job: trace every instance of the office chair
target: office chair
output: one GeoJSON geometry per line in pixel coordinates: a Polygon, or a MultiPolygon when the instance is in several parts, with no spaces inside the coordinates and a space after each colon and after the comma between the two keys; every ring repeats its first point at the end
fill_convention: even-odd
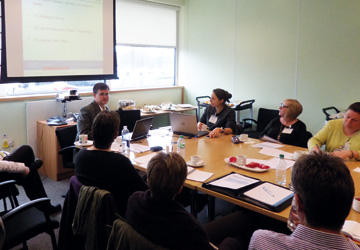
{"type": "Polygon", "coordinates": [[[198,96],[197,98],[196,96],[197,107],[198,105],[197,110],[197,121],[199,121],[201,117],[200,111],[204,106],[205,108],[210,105],[205,102],[208,101],[212,98],[209,96],[198,96]],[[206,101],[203,100],[206,99],[206,101]]]}
{"type": "Polygon", "coordinates": [[[257,120],[251,119],[249,118],[243,119],[242,124],[243,122],[244,133],[245,133],[249,135],[249,137],[258,139],[261,133],[269,123],[271,120],[279,116],[279,110],[268,109],[264,108],[259,108],[257,120]],[[256,129],[251,130],[247,130],[249,127],[248,123],[249,124],[251,125],[251,128],[254,122],[256,125],[256,129]]]}
{"type": "Polygon", "coordinates": [[[96,242],[97,249],[105,249],[108,238],[108,234],[106,229],[106,225],[111,225],[116,218],[115,213],[119,213],[113,196],[110,193],[104,194],[101,199],[101,205],[99,206],[93,206],[96,197],[105,191],[89,186],[84,186],[75,175],[70,178],[70,185],[64,203],[59,232],[59,249],[69,250],[88,249],[93,249],[90,244],[96,242]],[[97,230],[96,237],[85,237],[90,235],[94,230],[97,230]],[[85,233],[79,226],[79,222],[82,223],[82,228],[87,228],[85,233]],[[75,217],[80,214],[84,218],[75,217]],[[83,207],[78,207],[80,202],[83,207]],[[100,194],[96,192],[101,192],[100,194]]]}
{"type": "Polygon", "coordinates": [[[144,237],[140,234],[130,225],[121,217],[114,221],[107,246],[107,250],[119,250],[138,249],[161,250],[166,250],[167,248],[157,245],[152,242],[144,237]]]}
{"type": "Polygon", "coordinates": [[[128,126],[127,127],[131,133],[132,132],[134,128],[136,121],[141,119],[141,111],[137,109],[133,110],[122,110],[121,108],[116,111],[119,114],[120,118],[120,122],[119,135],[121,135],[121,132],[124,126],[128,126]]]}
{"type": "Polygon", "coordinates": [[[59,143],[60,149],[59,154],[62,155],[62,159],[63,167],[66,168],[75,168],[75,164],[73,162],[73,153],[75,148],[74,144],[77,133],[77,129],[76,125],[72,126],[56,129],[55,132],[59,143]]]}
{"type": "Polygon", "coordinates": [[[27,250],[27,240],[28,240],[42,233],[46,232],[51,238],[53,249],[57,249],[57,244],[55,236],[54,229],[59,228],[59,222],[52,218],[47,214],[39,210],[37,207],[44,205],[51,200],[48,198],[42,198],[30,201],[15,208],[3,215],[2,218],[4,225],[6,236],[4,244],[3,249],[9,249],[14,247],[20,244],[23,244],[23,248],[27,250]]]}

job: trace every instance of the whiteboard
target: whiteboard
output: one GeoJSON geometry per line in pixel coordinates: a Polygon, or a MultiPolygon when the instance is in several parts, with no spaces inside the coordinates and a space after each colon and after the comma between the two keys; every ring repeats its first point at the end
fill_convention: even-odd
{"type": "MultiPolygon", "coordinates": [[[[37,152],[37,131],[36,122],[40,120],[45,120],[51,117],[56,116],[61,116],[62,118],[64,104],[60,102],[57,102],[55,98],[53,100],[49,100],[26,102],[25,105],[26,112],[27,144],[33,148],[34,152],[37,152]]],[[[72,101],[66,103],[67,113],[78,113],[81,108],[86,105],[92,102],[95,99],[92,97],[85,97],[80,100],[72,101]]]]}

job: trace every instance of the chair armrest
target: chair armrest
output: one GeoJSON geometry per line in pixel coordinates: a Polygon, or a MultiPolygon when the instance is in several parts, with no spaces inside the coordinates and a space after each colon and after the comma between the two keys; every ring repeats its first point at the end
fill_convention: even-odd
{"type": "Polygon", "coordinates": [[[74,148],[75,150],[76,146],[72,145],[73,146],[70,146],[63,148],[59,150],[58,154],[62,155],[70,151],[71,150],[72,152],[74,148]]]}
{"type": "Polygon", "coordinates": [[[6,181],[0,182],[0,187],[2,187],[11,186],[16,184],[16,181],[14,180],[10,180],[6,181]]]}
{"type": "Polygon", "coordinates": [[[33,200],[19,206],[6,213],[6,214],[2,216],[2,218],[4,221],[17,214],[24,211],[36,206],[38,206],[42,204],[50,201],[50,199],[48,198],[38,198],[40,199],[33,200]]]}

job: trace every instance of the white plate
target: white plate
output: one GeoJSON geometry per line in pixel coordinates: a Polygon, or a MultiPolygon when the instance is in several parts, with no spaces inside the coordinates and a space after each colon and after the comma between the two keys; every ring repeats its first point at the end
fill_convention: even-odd
{"type": "Polygon", "coordinates": [[[269,170],[269,169],[253,168],[246,167],[245,165],[240,165],[229,161],[229,158],[225,158],[225,162],[229,164],[238,168],[239,168],[250,171],[255,172],[265,172],[269,170]]]}
{"type": "Polygon", "coordinates": [[[249,141],[241,141],[245,144],[253,144],[256,142],[250,139],[247,140],[249,141]]]}
{"type": "Polygon", "coordinates": [[[75,144],[75,146],[80,146],[81,148],[81,146],[85,147],[92,146],[93,145],[93,141],[92,140],[88,140],[87,143],[80,144],[79,141],[77,141],[73,144],[75,144]]]}
{"type": "Polygon", "coordinates": [[[193,165],[190,160],[188,163],[187,161],[187,165],[195,168],[204,166],[205,164],[205,162],[203,161],[199,161],[197,165],[193,165]]]}

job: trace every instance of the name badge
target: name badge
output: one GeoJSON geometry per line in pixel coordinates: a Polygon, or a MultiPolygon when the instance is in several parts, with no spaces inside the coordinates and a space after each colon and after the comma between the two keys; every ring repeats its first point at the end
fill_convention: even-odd
{"type": "Polygon", "coordinates": [[[209,122],[213,123],[214,125],[217,121],[218,117],[217,117],[214,115],[212,115],[209,120],[209,122]]]}
{"type": "Polygon", "coordinates": [[[287,134],[291,134],[293,130],[292,128],[284,128],[282,132],[282,133],[287,134]]]}

